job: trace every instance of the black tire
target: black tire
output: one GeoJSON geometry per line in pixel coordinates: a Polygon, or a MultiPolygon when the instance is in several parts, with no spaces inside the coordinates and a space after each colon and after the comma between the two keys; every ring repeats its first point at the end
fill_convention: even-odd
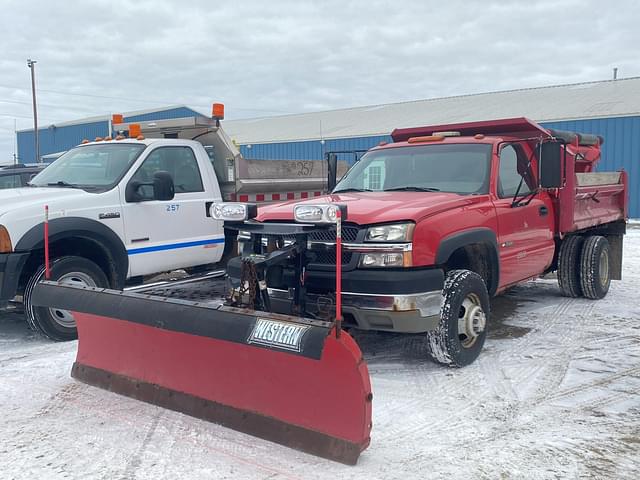
{"type": "Polygon", "coordinates": [[[583,294],[580,278],[581,260],[581,255],[584,238],[580,236],[572,235],[563,239],[560,248],[558,258],[558,267],[557,274],[559,287],[563,296],[574,298],[581,297],[583,294]]]}
{"type": "MultiPolygon", "coordinates": [[[[69,341],[77,338],[77,332],[73,318],[69,313],[63,310],[44,307],[33,307],[31,297],[36,284],[45,278],[45,268],[42,264],[30,278],[25,289],[24,298],[24,304],[25,316],[30,327],[51,339],[55,341],[69,341]]],[[[50,268],[51,280],[56,281],[61,279],[66,282],[104,288],[110,285],[104,272],[93,262],[85,258],[74,256],[64,256],[53,261],[50,268]]]]}
{"type": "Polygon", "coordinates": [[[454,367],[460,367],[468,365],[475,361],[482,349],[486,338],[487,322],[490,306],[486,285],[481,276],[469,270],[453,270],[447,273],[442,294],[443,298],[438,328],[433,331],[427,332],[427,348],[432,359],[437,363],[454,367]],[[469,335],[459,331],[459,320],[468,317],[468,324],[466,320],[464,325],[474,324],[473,333],[469,335]]]}
{"type": "Polygon", "coordinates": [[[609,289],[611,280],[610,263],[610,250],[608,240],[602,236],[589,236],[585,241],[583,245],[580,266],[580,281],[584,297],[591,299],[600,299],[606,296],[609,289]]]}

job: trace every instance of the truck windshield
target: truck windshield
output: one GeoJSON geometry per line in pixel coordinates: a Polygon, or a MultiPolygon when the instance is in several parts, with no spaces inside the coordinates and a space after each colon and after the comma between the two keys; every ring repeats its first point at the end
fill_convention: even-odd
{"type": "Polygon", "coordinates": [[[44,170],[31,180],[30,185],[38,187],[51,186],[80,188],[84,189],[105,191],[113,187],[124,175],[146,146],[142,144],[120,143],[111,143],[109,144],[90,145],[73,148],[60,157],[44,170]]]}
{"type": "Polygon", "coordinates": [[[463,194],[486,194],[489,190],[489,178],[491,154],[491,144],[452,144],[426,145],[383,149],[367,153],[351,168],[334,189],[334,194],[343,191],[439,191],[463,194]]]}

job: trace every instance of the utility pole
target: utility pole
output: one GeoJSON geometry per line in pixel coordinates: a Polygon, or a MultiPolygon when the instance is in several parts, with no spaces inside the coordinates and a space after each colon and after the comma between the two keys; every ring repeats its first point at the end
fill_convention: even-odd
{"type": "Polygon", "coordinates": [[[39,146],[38,124],[37,119],[36,95],[35,80],[35,64],[38,63],[34,60],[28,59],[27,64],[31,71],[32,96],[33,106],[34,132],[35,146],[35,153],[36,163],[40,163],[39,146]]]}

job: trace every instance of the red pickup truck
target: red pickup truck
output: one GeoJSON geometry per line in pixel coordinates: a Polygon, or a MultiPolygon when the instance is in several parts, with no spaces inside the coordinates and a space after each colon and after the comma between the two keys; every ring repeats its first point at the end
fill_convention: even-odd
{"type": "MultiPolygon", "coordinates": [[[[600,157],[601,136],[548,130],[525,118],[512,119],[401,129],[392,132],[393,143],[382,144],[370,150],[352,167],[328,196],[313,198],[301,204],[316,205],[326,203],[347,205],[348,217],[342,227],[343,253],[342,296],[345,324],[364,329],[427,334],[427,349],[434,360],[445,365],[464,366],[477,358],[485,340],[491,298],[514,285],[556,270],[562,295],[598,299],[606,295],[611,279],[621,279],[622,241],[627,219],[627,172],[597,173],[592,170],[600,157]]],[[[310,234],[309,251],[313,257],[306,269],[307,308],[321,310],[334,290],[335,246],[331,235],[310,234]]],[[[271,304],[287,312],[293,268],[267,278],[271,304]]],[[[264,223],[293,221],[295,207],[300,201],[260,206],[256,220],[264,223]]],[[[232,278],[240,273],[233,261],[227,270],[232,278]]],[[[239,242],[248,240],[247,234],[240,231],[239,242]]]]}

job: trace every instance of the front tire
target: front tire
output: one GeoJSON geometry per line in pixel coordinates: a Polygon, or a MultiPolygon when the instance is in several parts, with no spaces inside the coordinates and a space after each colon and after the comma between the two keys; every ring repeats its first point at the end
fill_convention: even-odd
{"type": "MultiPolygon", "coordinates": [[[[24,298],[24,308],[27,321],[31,327],[54,341],[69,341],[77,338],[77,332],[75,322],[71,313],[63,309],[33,306],[31,297],[34,289],[38,282],[44,280],[45,274],[45,268],[42,264],[30,278],[25,289],[24,298]]],[[[93,262],[82,257],[72,256],[64,256],[53,261],[50,268],[50,280],[76,285],[105,288],[110,285],[104,272],[93,262]]]]}
{"type": "Polygon", "coordinates": [[[453,270],[447,273],[442,294],[443,298],[440,316],[440,321],[437,329],[427,333],[427,343],[429,354],[435,362],[453,367],[462,367],[473,363],[479,355],[483,347],[486,337],[488,316],[490,307],[487,289],[482,277],[474,272],[467,270],[453,270]]]}
{"type": "Polygon", "coordinates": [[[580,275],[581,285],[584,297],[591,299],[602,299],[607,293],[609,289],[611,280],[610,267],[610,252],[608,240],[602,236],[590,236],[585,241],[582,250],[580,266],[580,275]]]}

